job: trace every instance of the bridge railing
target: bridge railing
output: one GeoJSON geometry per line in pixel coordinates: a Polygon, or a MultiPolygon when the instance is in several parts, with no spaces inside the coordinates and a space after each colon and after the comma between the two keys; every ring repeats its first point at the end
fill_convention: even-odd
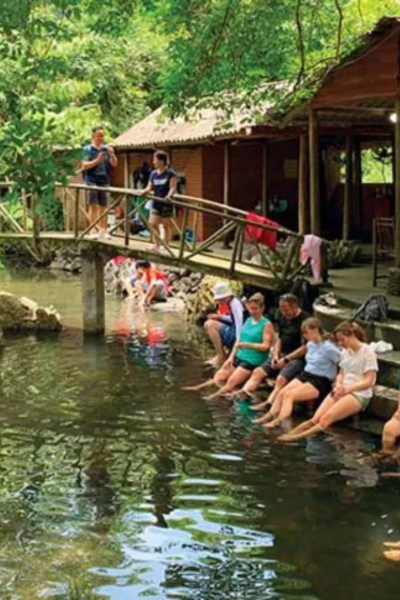
{"type": "MultiPolygon", "coordinates": [[[[66,232],[79,242],[88,239],[103,219],[114,212],[115,222],[108,231],[126,247],[140,240],[141,244],[146,244],[146,239],[131,232],[135,217],[141,220],[147,230],[153,230],[143,206],[149,200],[172,205],[175,211],[172,219],[173,233],[173,242],[169,245],[156,233],[157,242],[163,249],[164,255],[170,257],[172,262],[187,263],[199,256],[206,256],[213,259],[222,259],[227,265],[228,271],[233,274],[239,265],[262,268],[278,284],[292,279],[301,273],[304,267],[300,263],[300,249],[304,236],[282,227],[275,227],[269,224],[249,221],[247,213],[237,208],[209,200],[180,194],[176,194],[169,200],[158,198],[153,195],[144,198],[141,190],[110,186],[105,189],[110,197],[106,210],[94,222],[89,221],[84,197],[91,191],[104,191],[103,187],[91,186],[81,183],[71,183],[67,186],[56,184],[56,197],[63,203],[66,232]],[[270,249],[259,241],[259,232],[268,231],[278,239],[276,250],[270,249]],[[203,223],[212,224],[211,233],[204,239],[200,239],[200,215],[203,215],[203,223]],[[227,237],[233,245],[231,249],[225,249],[227,237]]],[[[9,192],[16,189],[11,182],[0,183],[0,221],[17,234],[32,238],[37,243],[41,236],[51,233],[40,215],[40,204],[21,190],[19,200],[23,216],[17,222],[9,208],[16,205],[7,201],[9,192]]],[[[149,253],[151,245],[147,239],[149,253]]]]}

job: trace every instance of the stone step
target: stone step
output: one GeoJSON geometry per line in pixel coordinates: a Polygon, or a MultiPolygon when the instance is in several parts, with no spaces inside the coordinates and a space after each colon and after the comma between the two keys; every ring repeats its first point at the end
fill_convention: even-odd
{"type": "MultiPolygon", "coordinates": [[[[400,349],[400,312],[395,319],[394,314],[399,312],[394,310],[390,315],[390,320],[384,323],[373,322],[367,323],[362,321],[358,321],[366,330],[368,341],[376,341],[383,340],[393,345],[395,349],[400,349]]],[[[341,303],[336,307],[328,307],[317,304],[314,304],[314,314],[321,319],[324,329],[331,332],[341,321],[349,320],[354,312],[354,308],[341,303]]]]}

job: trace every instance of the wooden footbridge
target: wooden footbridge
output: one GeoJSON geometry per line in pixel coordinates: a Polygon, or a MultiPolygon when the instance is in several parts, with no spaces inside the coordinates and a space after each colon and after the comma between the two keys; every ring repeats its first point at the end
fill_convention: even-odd
{"type": "MultiPolygon", "coordinates": [[[[303,236],[283,228],[275,228],[265,224],[257,224],[257,229],[251,228],[244,211],[208,200],[176,194],[172,200],[158,200],[172,204],[174,208],[173,229],[173,241],[168,247],[161,238],[157,239],[162,252],[155,253],[150,240],[131,233],[133,220],[138,214],[146,227],[151,229],[143,208],[147,199],[143,198],[140,190],[114,187],[106,188],[111,198],[103,216],[113,215],[115,221],[109,229],[108,239],[94,239],[93,234],[101,218],[89,224],[85,208],[85,195],[91,190],[97,190],[96,186],[72,183],[66,187],[60,184],[56,186],[54,202],[63,202],[65,231],[50,231],[46,228],[40,205],[35,199],[22,191],[15,200],[15,187],[11,182],[0,183],[1,200],[0,205],[0,239],[23,244],[36,259],[40,259],[41,241],[49,240],[60,245],[74,245],[80,247],[83,255],[83,279],[90,292],[90,304],[98,314],[98,296],[101,291],[102,269],[105,259],[118,255],[124,255],[238,280],[268,289],[277,290],[303,271],[299,261],[299,252],[303,236]],[[206,240],[199,240],[197,234],[200,213],[213,222],[215,230],[206,240]],[[258,228],[276,233],[278,242],[276,252],[258,242],[258,228]],[[227,250],[222,246],[228,235],[232,241],[232,250],[227,250]],[[19,218],[14,217],[19,211],[19,218]]],[[[104,321],[100,313],[100,320],[96,317],[96,326],[84,326],[89,330],[99,330],[99,323],[104,321]]]]}

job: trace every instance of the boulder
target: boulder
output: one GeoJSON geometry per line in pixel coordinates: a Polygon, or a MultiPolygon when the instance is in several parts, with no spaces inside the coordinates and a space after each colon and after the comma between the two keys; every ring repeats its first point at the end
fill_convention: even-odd
{"type": "Polygon", "coordinates": [[[54,308],[46,308],[40,307],[37,303],[26,297],[21,297],[5,292],[0,292],[0,329],[5,330],[23,330],[58,331],[62,328],[60,316],[54,308]]]}

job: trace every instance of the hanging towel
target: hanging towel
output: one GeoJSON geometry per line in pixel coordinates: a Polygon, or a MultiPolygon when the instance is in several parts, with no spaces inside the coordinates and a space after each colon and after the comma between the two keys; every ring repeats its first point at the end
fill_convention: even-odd
{"type": "Polygon", "coordinates": [[[301,247],[300,252],[300,261],[303,266],[310,260],[311,268],[313,274],[314,282],[319,284],[321,281],[321,247],[322,239],[312,234],[310,234],[305,236],[304,241],[301,247]]]}
{"type": "Polygon", "coordinates": [[[244,238],[245,242],[252,242],[255,240],[259,243],[268,247],[274,251],[276,250],[277,240],[277,235],[276,231],[267,230],[257,226],[257,223],[267,225],[277,229],[281,226],[279,224],[265,217],[263,217],[253,213],[247,213],[246,218],[247,220],[252,222],[252,224],[247,225],[245,229],[245,234],[244,238]]]}

